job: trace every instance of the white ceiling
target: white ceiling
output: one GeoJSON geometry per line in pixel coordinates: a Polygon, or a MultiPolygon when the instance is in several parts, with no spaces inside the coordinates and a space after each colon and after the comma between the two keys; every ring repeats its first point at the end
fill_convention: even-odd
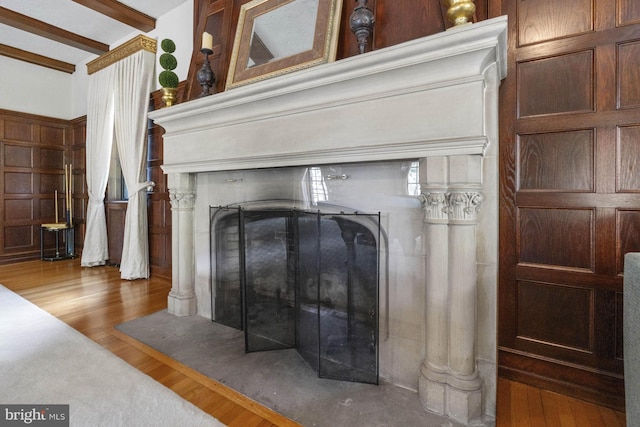
{"type": "MultiPolygon", "coordinates": [[[[111,45],[133,33],[141,31],[70,0],[0,0],[0,6],[10,10],[107,45],[111,45]]],[[[76,48],[0,23],[0,43],[11,47],[75,65],[82,63],[93,54],[84,50],[76,48]]],[[[156,19],[188,0],[118,0],[123,4],[156,19]]]]}

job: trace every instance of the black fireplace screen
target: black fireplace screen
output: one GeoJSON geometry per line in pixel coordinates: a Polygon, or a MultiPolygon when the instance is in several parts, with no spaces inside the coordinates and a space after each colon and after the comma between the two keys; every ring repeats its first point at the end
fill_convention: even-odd
{"type": "Polygon", "coordinates": [[[256,210],[223,208],[211,208],[212,263],[215,267],[212,289],[214,321],[242,330],[245,334],[245,348],[247,352],[295,348],[308,364],[317,369],[319,377],[378,384],[378,311],[380,218],[378,214],[308,212],[299,210],[256,210]]]}

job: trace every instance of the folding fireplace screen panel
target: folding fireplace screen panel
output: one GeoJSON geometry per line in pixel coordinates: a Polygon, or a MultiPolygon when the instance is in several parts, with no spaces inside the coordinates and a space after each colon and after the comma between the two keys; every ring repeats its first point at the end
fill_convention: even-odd
{"type": "Polygon", "coordinates": [[[245,347],[247,352],[293,348],[317,371],[319,377],[378,384],[378,307],[380,220],[379,214],[327,213],[296,210],[259,210],[223,207],[211,208],[212,264],[215,268],[212,286],[214,321],[242,330],[245,334],[245,347]]]}

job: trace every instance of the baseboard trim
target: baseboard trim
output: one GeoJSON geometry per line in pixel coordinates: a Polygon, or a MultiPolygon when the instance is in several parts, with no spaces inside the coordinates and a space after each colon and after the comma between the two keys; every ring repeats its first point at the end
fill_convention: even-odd
{"type": "Polygon", "coordinates": [[[532,355],[525,355],[501,349],[499,354],[498,377],[520,382],[587,401],[619,411],[625,412],[624,382],[622,376],[618,376],[584,370],[548,360],[539,359],[532,355]]]}

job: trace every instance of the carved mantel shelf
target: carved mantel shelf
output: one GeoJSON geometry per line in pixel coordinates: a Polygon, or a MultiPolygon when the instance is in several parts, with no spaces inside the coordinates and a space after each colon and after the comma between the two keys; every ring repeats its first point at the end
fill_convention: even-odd
{"type": "Polygon", "coordinates": [[[312,164],[412,158],[446,154],[483,154],[488,143],[485,121],[485,90],[495,91],[506,74],[506,16],[454,28],[445,32],[246,86],[151,112],[149,117],[165,129],[163,170],[167,173],[216,171],[312,164]]]}

